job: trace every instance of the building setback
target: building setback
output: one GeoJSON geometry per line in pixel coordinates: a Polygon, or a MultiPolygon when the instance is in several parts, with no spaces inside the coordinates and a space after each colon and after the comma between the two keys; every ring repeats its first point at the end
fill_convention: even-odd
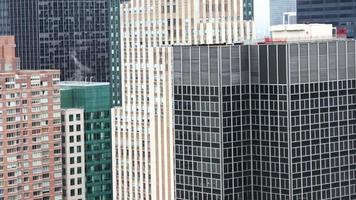
{"type": "Polygon", "coordinates": [[[15,56],[15,38],[11,36],[1,36],[0,39],[0,200],[13,199],[35,200],[44,199],[54,199],[58,200],[62,199],[62,174],[61,131],[59,80],[59,70],[20,70],[20,59],[15,56]]]}
{"type": "Polygon", "coordinates": [[[349,40],[318,41],[272,44],[229,46],[178,46],[173,49],[174,71],[174,88],[175,156],[176,194],[177,199],[296,199],[356,199],[356,159],[355,155],[356,133],[356,100],[355,41],[349,40]]]}
{"type": "MultiPolygon", "coordinates": [[[[113,180],[112,173],[112,162],[111,131],[110,108],[111,102],[110,87],[109,83],[74,82],[61,82],[61,105],[62,109],[73,109],[71,108],[83,109],[84,115],[84,143],[85,167],[85,172],[83,169],[82,173],[85,173],[85,200],[94,200],[98,199],[105,200],[113,200],[112,185],[113,180]]],[[[77,170],[76,174],[80,174],[77,170]]],[[[77,138],[74,139],[78,142],[77,138]]]]}
{"type": "Polygon", "coordinates": [[[84,138],[84,110],[82,109],[70,108],[72,109],[62,109],[62,138],[63,160],[63,200],[84,200],[86,192],[85,191],[85,156],[84,149],[85,151],[84,138]]]}
{"type": "Polygon", "coordinates": [[[352,1],[324,1],[302,0],[297,0],[297,23],[323,23],[332,24],[337,27],[346,28],[348,37],[355,37],[356,29],[355,23],[356,21],[356,15],[354,14],[356,10],[356,2],[352,1]]]}
{"type": "Polygon", "coordinates": [[[14,35],[18,46],[16,53],[21,59],[21,69],[60,69],[61,73],[61,80],[72,81],[112,82],[113,104],[115,105],[120,104],[120,58],[119,9],[119,0],[92,0],[82,1],[60,0],[56,1],[48,0],[2,0],[0,4],[0,35],[14,35]]]}
{"type": "Polygon", "coordinates": [[[171,97],[172,91],[171,79],[172,61],[171,45],[178,44],[201,44],[232,43],[253,38],[253,22],[243,18],[252,15],[252,11],[243,12],[246,7],[250,8],[253,3],[249,0],[236,0],[216,1],[202,0],[198,1],[186,0],[177,1],[157,0],[131,0],[129,1],[122,1],[120,9],[122,44],[122,48],[126,50],[122,53],[123,69],[122,74],[124,78],[122,90],[123,94],[122,107],[113,107],[112,112],[112,126],[114,141],[113,150],[116,157],[113,167],[115,180],[114,185],[114,199],[143,199],[166,200],[174,199],[173,146],[172,105],[171,97]]]}

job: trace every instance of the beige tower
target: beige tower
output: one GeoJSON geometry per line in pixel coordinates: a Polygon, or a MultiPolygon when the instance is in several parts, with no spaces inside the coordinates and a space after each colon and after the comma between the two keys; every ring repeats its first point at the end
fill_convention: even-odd
{"type": "Polygon", "coordinates": [[[122,103],[122,107],[112,108],[113,151],[115,158],[113,169],[113,173],[116,178],[114,185],[114,198],[120,200],[148,199],[157,200],[169,200],[174,199],[174,167],[172,108],[171,68],[172,62],[171,46],[181,44],[191,45],[201,44],[235,43],[253,38],[253,22],[242,20],[242,1],[238,0],[132,0],[128,1],[122,1],[120,9],[121,14],[122,52],[122,103]]]}

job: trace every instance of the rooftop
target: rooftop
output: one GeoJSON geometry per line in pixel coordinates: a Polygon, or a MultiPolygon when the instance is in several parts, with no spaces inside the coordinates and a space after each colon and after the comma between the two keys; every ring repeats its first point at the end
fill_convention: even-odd
{"type": "Polygon", "coordinates": [[[275,25],[270,27],[270,31],[298,31],[313,28],[315,27],[320,28],[328,28],[332,29],[332,24],[281,24],[279,25],[275,25]]]}
{"type": "Polygon", "coordinates": [[[61,110],[64,111],[70,111],[68,112],[73,111],[81,111],[84,109],[82,108],[65,108],[61,110]]]}
{"type": "Polygon", "coordinates": [[[108,82],[92,82],[76,81],[62,81],[61,83],[60,81],[60,86],[80,86],[84,87],[95,86],[103,86],[111,84],[108,82]]]}

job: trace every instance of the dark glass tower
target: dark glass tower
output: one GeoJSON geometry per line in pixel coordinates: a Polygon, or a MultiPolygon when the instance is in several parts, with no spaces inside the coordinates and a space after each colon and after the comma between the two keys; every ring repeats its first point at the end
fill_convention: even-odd
{"type": "Polygon", "coordinates": [[[347,28],[348,33],[347,33],[349,37],[355,37],[356,31],[356,14],[355,16],[356,8],[356,1],[341,1],[336,0],[332,1],[326,1],[304,0],[297,0],[297,19],[298,23],[329,23],[335,26],[340,27],[347,28]]]}
{"type": "Polygon", "coordinates": [[[254,7],[254,1],[252,0],[244,0],[243,3],[243,20],[253,20],[254,14],[253,15],[254,9],[253,9],[254,7]]]}
{"type": "Polygon", "coordinates": [[[174,110],[175,132],[176,189],[177,199],[245,199],[252,199],[252,173],[251,168],[252,162],[251,145],[250,102],[248,67],[248,47],[237,47],[174,47],[174,110]]]}
{"type": "Polygon", "coordinates": [[[120,72],[119,41],[119,0],[93,0],[83,1],[61,0],[57,1],[45,0],[2,0],[0,3],[0,34],[6,34],[15,35],[17,46],[17,56],[21,57],[21,65],[23,69],[61,69],[61,80],[68,80],[102,82],[111,82],[113,90],[114,104],[120,104],[120,80],[119,76],[120,72]]]}
{"type": "Polygon", "coordinates": [[[261,45],[229,46],[174,47],[174,99],[176,183],[177,199],[243,199],[272,200],[277,199],[286,200],[315,199],[356,199],[356,100],[355,41],[351,41],[305,42],[261,45]]]}

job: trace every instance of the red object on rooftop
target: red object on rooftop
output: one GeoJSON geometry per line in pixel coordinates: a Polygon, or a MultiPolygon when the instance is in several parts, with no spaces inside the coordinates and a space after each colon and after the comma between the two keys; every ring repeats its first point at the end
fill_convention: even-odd
{"type": "Polygon", "coordinates": [[[340,38],[346,38],[347,36],[347,32],[348,32],[346,28],[344,27],[339,27],[341,28],[337,28],[337,37],[340,38]]]}
{"type": "Polygon", "coordinates": [[[260,42],[257,44],[266,44],[281,43],[285,43],[288,41],[285,39],[272,38],[268,38],[268,37],[264,39],[264,42],[260,42]]]}

